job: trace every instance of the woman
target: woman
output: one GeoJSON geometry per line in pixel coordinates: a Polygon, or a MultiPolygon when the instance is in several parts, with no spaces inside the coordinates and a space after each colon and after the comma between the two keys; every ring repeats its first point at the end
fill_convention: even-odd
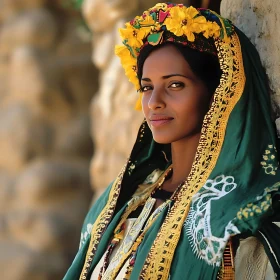
{"type": "Polygon", "coordinates": [[[270,101],[267,91],[266,78],[255,49],[245,36],[227,20],[209,10],[204,10],[177,4],[158,4],[127,24],[125,29],[120,30],[124,45],[115,48],[129,79],[140,93],[137,108],[142,107],[145,119],[140,128],[135,145],[128,161],[118,176],[88,213],[82,231],[81,245],[76,257],[64,279],[235,279],[276,279],[280,277],[279,266],[280,261],[279,238],[279,176],[275,129],[270,118],[270,101]]]}

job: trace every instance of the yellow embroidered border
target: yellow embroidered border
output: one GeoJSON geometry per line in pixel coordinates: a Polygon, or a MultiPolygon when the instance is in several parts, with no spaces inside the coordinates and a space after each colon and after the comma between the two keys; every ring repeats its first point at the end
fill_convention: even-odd
{"type": "Polygon", "coordinates": [[[91,233],[91,238],[90,242],[86,256],[85,262],[79,279],[84,280],[87,278],[88,272],[97,248],[97,246],[103,233],[107,226],[113,214],[120,191],[120,186],[122,181],[123,175],[126,169],[127,163],[126,163],[119,174],[112,186],[109,196],[108,201],[106,205],[98,217],[93,226],[91,233]]]}
{"type": "Polygon", "coordinates": [[[214,95],[214,101],[209,111],[205,117],[203,124],[201,137],[193,165],[190,173],[186,181],[177,196],[174,204],[167,216],[152,246],[144,265],[139,279],[146,280],[154,280],[156,279],[167,280],[175,250],[180,237],[182,226],[188,214],[192,196],[199,191],[211,173],[215,166],[223,144],[227,124],[230,114],[243,93],[245,82],[245,77],[240,43],[237,34],[234,34],[228,44],[217,39],[215,42],[217,49],[222,72],[221,82],[214,95]]]}
{"type": "MultiPolygon", "coordinates": [[[[124,173],[126,169],[130,162],[129,160],[124,166],[114,183],[111,189],[108,200],[106,205],[98,217],[93,226],[91,233],[91,238],[85,261],[80,277],[80,280],[86,280],[89,270],[91,264],[97,248],[97,246],[100,241],[102,234],[106,228],[114,212],[114,211],[120,191],[120,187],[124,173]]],[[[166,171],[161,174],[154,184],[152,184],[148,189],[147,187],[143,188],[140,186],[133,197],[134,199],[129,203],[127,208],[118,225],[115,231],[124,223],[128,217],[130,213],[136,209],[139,205],[146,201],[149,196],[151,195],[152,191],[162,184],[166,177],[169,173],[173,166],[170,166],[166,171]]],[[[123,263],[124,259],[120,262],[123,263]]],[[[113,273],[117,273],[117,269],[116,271],[113,273]]]]}

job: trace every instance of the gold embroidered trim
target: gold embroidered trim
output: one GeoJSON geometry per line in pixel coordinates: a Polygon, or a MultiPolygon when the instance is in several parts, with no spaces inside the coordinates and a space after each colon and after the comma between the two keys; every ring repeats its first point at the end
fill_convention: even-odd
{"type": "Polygon", "coordinates": [[[141,213],[130,229],[122,243],[119,248],[117,252],[111,260],[109,265],[102,277],[102,280],[106,280],[115,279],[120,269],[123,265],[123,261],[125,261],[131,253],[132,249],[132,247],[141,231],[152,210],[155,204],[156,200],[157,199],[149,197],[147,200],[141,213]]]}
{"type": "Polygon", "coordinates": [[[126,163],[119,174],[114,182],[109,195],[108,201],[104,208],[99,215],[93,226],[91,233],[91,237],[89,246],[87,252],[84,265],[79,279],[84,280],[86,279],[94,256],[98,245],[100,241],[101,237],[113,215],[114,211],[120,191],[120,186],[122,181],[123,175],[126,169],[127,163],[126,163]]]}
{"type": "MultiPolygon", "coordinates": [[[[105,230],[112,217],[117,201],[120,191],[120,187],[124,173],[126,169],[129,161],[124,166],[114,183],[111,189],[107,203],[95,222],[92,229],[91,234],[91,238],[85,261],[80,277],[80,280],[84,280],[86,279],[98,245],[100,241],[102,234],[105,230]]],[[[148,187],[143,185],[139,186],[128,205],[126,210],[121,219],[118,226],[116,227],[115,232],[125,222],[128,217],[130,213],[137,209],[138,206],[145,202],[154,190],[164,182],[166,176],[168,175],[172,168],[171,165],[167,170],[160,175],[158,180],[155,183],[148,187]]]]}
{"type": "Polygon", "coordinates": [[[140,276],[141,280],[152,280],[156,279],[167,280],[175,250],[179,240],[183,224],[188,214],[192,197],[203,185],[211,173],[215,166],[223,144],[227,124],[230,114],[243,93],[245,82],[245,76],[243,67],[242,54],[239,40],[237,34],[234,34],[228,44],[217,39],[215,42],[222,71],[220,84],[216,90],[213,103],[209,111],[206,115],[203,123],[201,136],[194,162],[190,174],[178,193],[176,197],[174,205],[168,214],[155,240],[147,257],[140,276]]]}
{"type": "Polygon", "coordinates": [[[222,264],[219,272],[217,278],[217,280],[235,280],[235,275],[234,258],[232,241],[233,240],[229,239],[228,243],[224,251],[222,264]]]}
{"type": "MultiPolygon", "coordinates": [[[[166,171],[162,173],[155,183],[151,184],[150,186],[144,185],[140,185],[130,201],[129,202],[125,211],[118,225],[115,230],[116,233],[122,225],[127,219],[129,215],[141,205],[146,202],[153,192],[156,189],[163,184],[167,175],[169,174],[172,169],[171,165],[166,171]]],[[[134,244],[140,244],[143,238],[145,233],[151,225],[151,220],[153,220],[157,217],[156,213],[160,214],[160,211],[155,210],[154,212],[148,220],[146,224],[145,229],[137,239],[132,246],[129,251],[122,255],[122,258],[118,259],[118,262],[113,271],[111,271],[111,276],[113,280],[115,278],[123,265],[127,258],[130,254],[136,245],[134,244]]]]}

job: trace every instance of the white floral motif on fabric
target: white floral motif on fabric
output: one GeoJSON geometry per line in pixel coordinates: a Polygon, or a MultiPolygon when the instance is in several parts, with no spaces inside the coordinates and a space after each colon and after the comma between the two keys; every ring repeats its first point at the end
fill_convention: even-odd
{"type": "Polygon", "coordinates": [[[80,240],[79,249],[80,249],[85,242],[88,237],[89,236],[90,236],[93,225],[94,224],[88,223],[86,227],[85,233],[84,231],[83,233],[82,231],[80,240]]]}
{"type": "Polygon", "coordinates": [[[220,199],[235,189],[237,185],[232,176],[228,176],[220,175],[213,180],[209,179],[197,194],[193,195],[192,204],[188,216],[184,224],[184,228],[193,250],[197,257],[206,261],[208,264],[213,265],[220,266],[223,256],[223,252],[230,235],[239,233],[239,231],[230,220],[225,228],[223,237],[216,237],[212,235],[210,222],[211,214],[211,201],[220,199]]]}

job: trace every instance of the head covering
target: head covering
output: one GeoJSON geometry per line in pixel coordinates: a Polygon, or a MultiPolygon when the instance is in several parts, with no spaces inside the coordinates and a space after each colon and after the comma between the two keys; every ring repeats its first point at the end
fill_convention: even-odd
{"type": "MultiPolygon", "coordinates": [[[[148,44],[155,46],[167,42],[175,42],[203,52],[211,53],[216,55],[217,51],[214,43],[214,39],[218,39],[224,41],[229,41],[229,37],[233,32],[233,27],[228,20],[223,18],[215,13],[205,9],[196,9],[192,6],[188,7],[182,4],[160,3],[146,11],[140,16],[136,17],[125,25],[127,27],[119,30],[122,40],[123,45],[116,46],[115,53],[121,58],[121,63],[130,82],[133,83],[137,91],[140,91],[139,77],[137,77],[137,58],[143,47],[148,44]]],[[[141,98],[141,93],[136,105],[136,109],[141,110],[141,98]]]]}
{"type": "MultiPolygon", "coordinates": [[[[182,39],[182,43],[190,44],[201,51],[213,51],[210,41],[214,42],[215,50],[219,59],[222,72],[221,81],[214,94],[212,106],[205,116],[201,132],[201,136],[190,174],[178,189],[174,198],[162,209],[137,248],[137,253],[130,279],[203,279],[217,279],[226,245],[231,236],[242,234],[249,236],[258,235],[264,244],[275,270],[279,269],[279,245],[273,236],[277,236],[273,227],[279,212],[280,176],[276,143],[275,127],[271,119],[270,102],[266,81],[266,76],[255,48],[249,41],[246,36],[228,21],[209,10],[202,10],[175,4],[158,4],[126,25],[126,31],[121,30],[124,40],[124,47],[117,49],[126,72],[132,82],[137,83],[135,64],[138,54],[145,43],[156,42],[160,44],[164,30],[174,34],[170,38],[182,39]],[[200,43],[209,40],[210,44],[200,43]]],[[[170,158],[170,146],[156,143],[145,120],[140,128],[135,145],[128,161],[116,179],[90,211],[84,223],[81,247],[65,279],[86,279],[102,255],[120,218],[130,207],[128,201],[144,179],[156,169],[165,170],[171,165],[165,159],[165,155],[170,158]]]]}

